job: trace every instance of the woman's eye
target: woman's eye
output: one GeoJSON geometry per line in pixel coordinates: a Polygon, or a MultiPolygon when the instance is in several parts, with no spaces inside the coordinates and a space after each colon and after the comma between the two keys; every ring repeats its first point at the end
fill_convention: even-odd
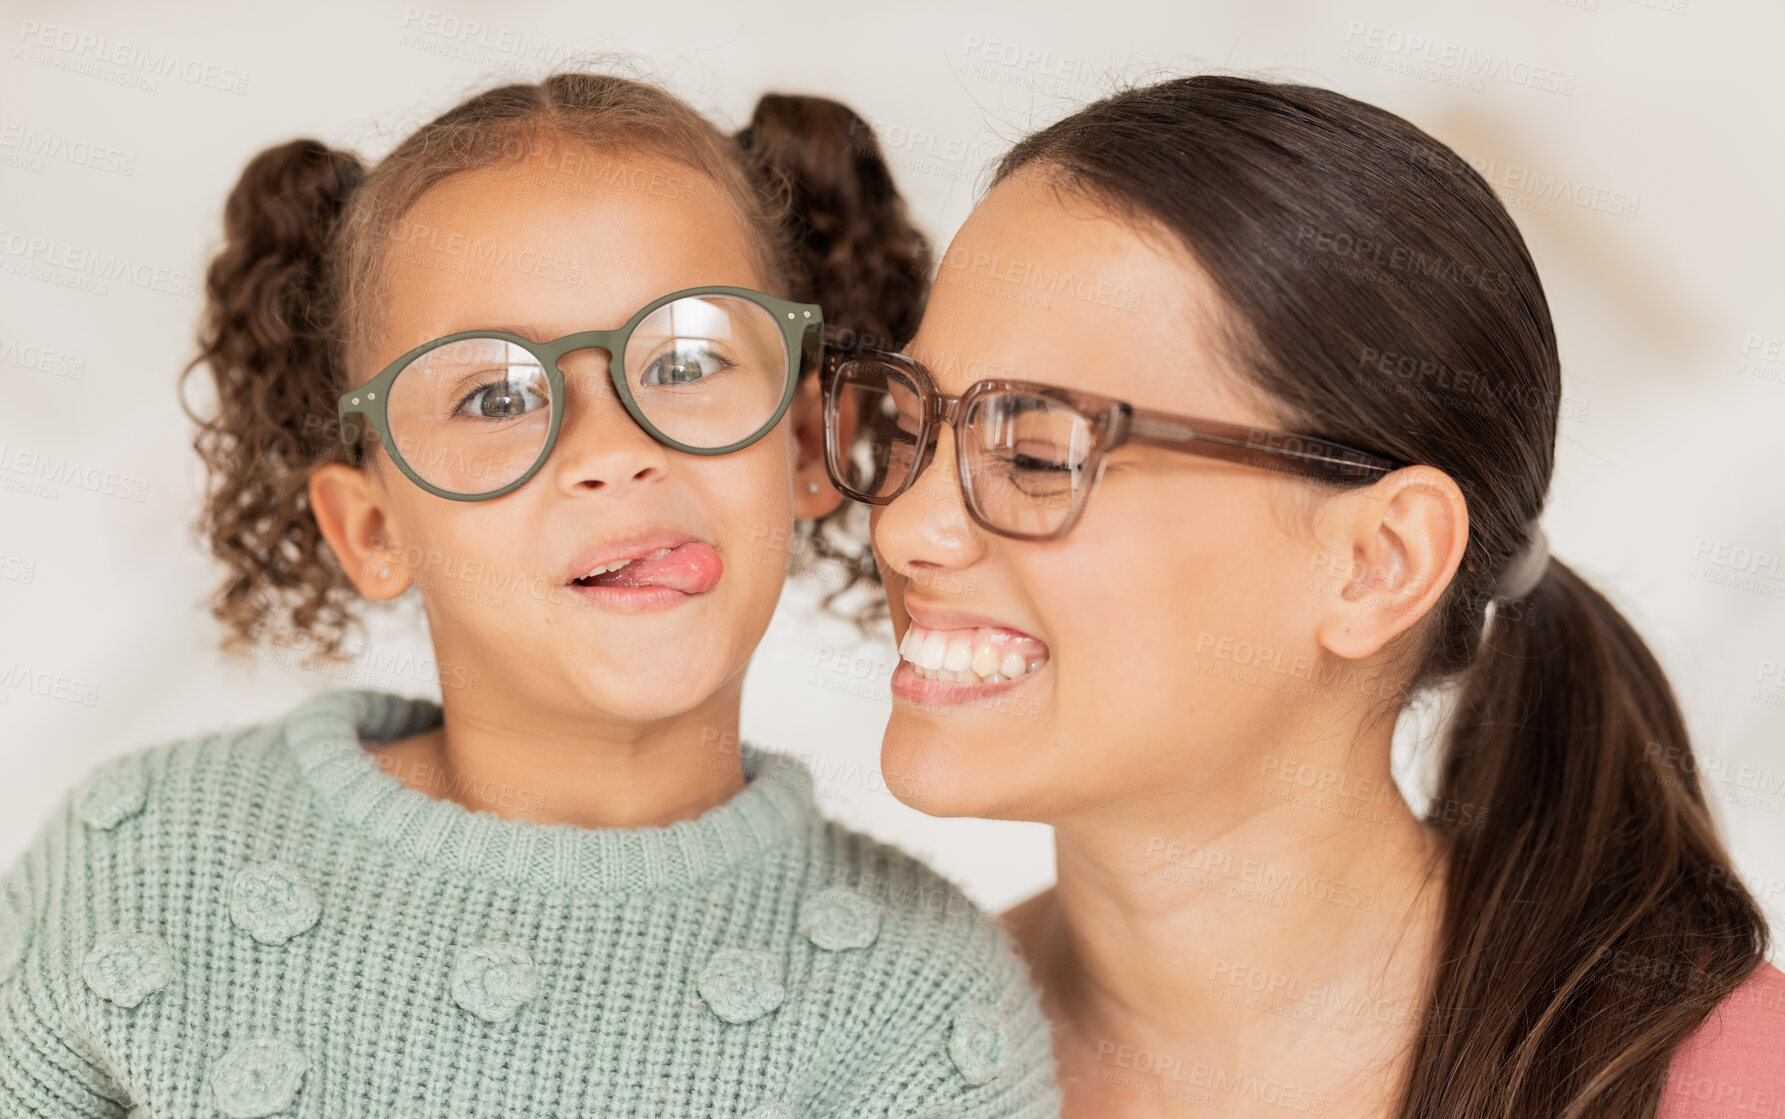
{"type": "Polygon", "coordinates": [[[1040,448],[1038,454],[1022,449],[1013,449],[1008,452],[1008,460],[1011,466],[1022,471],[1069,474],[1074,473],[1076,468],[1070,463],[1062,461],[1060,452],[1049,444],[1040,448]]]}
{"type": "Polygon", "coordinates": [[[548,401],[529,384],[503,379],[479,386],[466,395],[456,411],[478,419],[510,419],[548,405],[548,401]]]}
{"type": "Polygon", "coordinates": [[[642,373],[640,383],[648,386],[686,384],[703,380],[732,367],[734,363],[702,343],[681,343],[652,361],[642,373]]]}

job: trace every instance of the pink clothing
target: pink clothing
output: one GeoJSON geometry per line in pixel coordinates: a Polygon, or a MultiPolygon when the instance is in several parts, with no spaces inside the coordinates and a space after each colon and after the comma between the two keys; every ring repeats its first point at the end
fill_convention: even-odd
{"type": "Polygon", "coordinates": [[[1758,1117],[1785,1117],[1785,972],[1765,962],[1737,990],[1725,998],[1692,1036],[1675,1051],[1669,1070],[1657,1119],[1754,1119],[1758,1117]]]}

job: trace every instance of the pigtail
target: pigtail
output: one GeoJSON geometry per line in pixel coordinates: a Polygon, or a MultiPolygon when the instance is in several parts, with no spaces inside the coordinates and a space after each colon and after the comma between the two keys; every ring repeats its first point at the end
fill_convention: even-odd
{"type": "Polygon", "coordinates": [[[302,138],[262,151],[249,162],[225,202],[223,244],[208,266],[197,355],[180,374],[181,405],[199,426],[193,444],[208,470],[207,494],[196,529],[229,574],[209,606],[225,630],[224,650],[249,653],[268,636],[314,642],[325,657],[335,657],[353,619],[348,607],[354,590],[324,540],[308,504],[307,483],[314,464],[342,457],[335,411],[337,388],[332,259],[332,240],[349,196],[366,172],[357,156],[302,138]],[[185,379],[200,365],[209,370],[215,391],[215,415],[200,419],[185,402],[185,379]]]}
{"type": "MultiPolygon", "coordinates": [[[[930,241],[912,222],[870,125],[846,105],[823,97],[770,93],[759,98],[748,126],[735,135],[753,177],[781,218],[790,248],[793,297],[822,306],[826,322],[826,347],[832,354],[860,346],[897,351],[916,333],[930,289],[934,262],[930,241]]],[[[880,577],[862,525],[846,523],[861,514],[850,502],[825,517],[803,524],[795,546],[810,558],[843,572],[844,580],[824,597],[826,607],[857,586],[877,590],[880,577]]],[[[886,616],[885,597],[874,593],[854,619],[864,631],[886,616]]]]}

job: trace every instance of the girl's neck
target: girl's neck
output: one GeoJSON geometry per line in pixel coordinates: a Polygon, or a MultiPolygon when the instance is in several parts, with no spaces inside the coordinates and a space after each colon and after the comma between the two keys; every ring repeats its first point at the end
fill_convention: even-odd
{"type": "Polygon", "coordinates": [[[1227,1098],[1235,1114],[1276,1114],[1305,1102],[1330,1115],[1376,1115],[1399,1085],[1406,1043],[1419,1023],[1442,906],[1442,873],[1436,838],[1395,793],[1354,814],[1343,804],[1263,803],[1213,826],[1205,804],[1135,806],[1056,826],[1057,883],[1052,890],[1011,911],[1006,919],[1029,957],[1054,1022],[1069,1115],[1181,1114],[1187,1092],[1227,1098]]]}
{"type": "Polygon", "coordinates": [[[698,816],[730,799],[744,787],[738,735],[739,689],[733,687],[684,714],[646,724],[617,724],[594,718],[574,721],[536,708],[522,715],[483,695],[445,690],[442,726],[377,747],[372,753],[385,772],[410,788],[505,818],[589,828],[627,828],[665,825],[698,816]]]}

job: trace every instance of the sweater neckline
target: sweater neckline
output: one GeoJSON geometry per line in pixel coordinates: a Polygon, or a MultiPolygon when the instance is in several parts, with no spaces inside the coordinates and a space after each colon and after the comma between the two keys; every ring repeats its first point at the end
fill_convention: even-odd
{"type": "Polygon", "coordinates": [[[698,884],[743,861],[789,845],[813,813],[811,773],[801,761],[740,742],[745,786],[731,798],[696,817],[661,826],[591,828],[508,819],[414,790],[382,769],[372,753],[360,745],[361,736],[384,743],[441,726],[444,714],[438,701],[376,690],[336,687],[303,701],[285,721],[282,738],[301,772],[332,815],[387,848],[447,873],[512,881],[541,888],[596,893],[669,890],[698,884]]]}

